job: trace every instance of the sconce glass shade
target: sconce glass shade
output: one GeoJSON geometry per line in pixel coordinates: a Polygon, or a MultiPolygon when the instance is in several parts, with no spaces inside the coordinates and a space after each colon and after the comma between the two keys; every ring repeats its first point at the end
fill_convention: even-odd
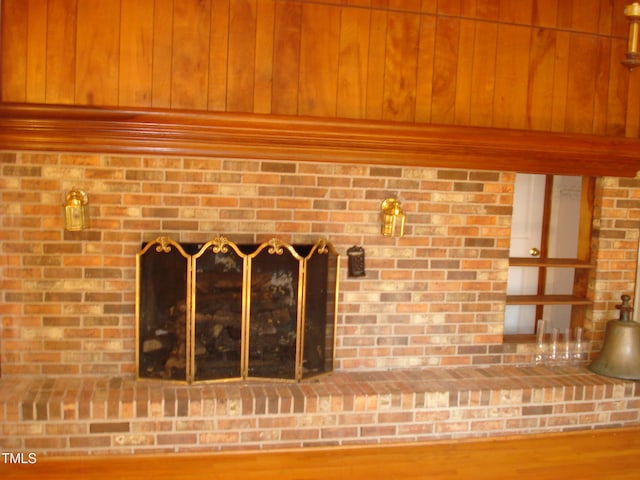
{"type": "Polygon", "coordinates": [[[640,32],[640,3],[634,1],[634,3],[625,7],[624,13],[629,22],[628,44],[627,53],[625,54],[625,58],[622,62],[630,71],[634,68],[640,66],[640,55],[638,43],[640,32]]]}
{"type": "Polygon", "coordinates": [[[64,206],[65,229],[69,231],[81,231],[87,229],[89,226],[89,212],[88,197],[84,191],[73,188],[66,195],[64,206]]]}
{"type": "Polygon", "coordinates": [[[388,198],[382,202],[381,208],[382,212],[382,224],[381,231],[382,235],[387,236],[400,237],[404,236],[405,216],[404,212],[402,211],[401,204],[396,198],[388,198]]]}

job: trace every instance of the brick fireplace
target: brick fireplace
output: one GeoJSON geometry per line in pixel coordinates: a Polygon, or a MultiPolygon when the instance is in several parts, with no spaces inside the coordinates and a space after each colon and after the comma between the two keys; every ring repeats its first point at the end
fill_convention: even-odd
{"type": "MultiPolygon", "coordinates": [[[[530,368],[533,350],[530,344],[503,342],[502,331],[514,173],[494,171],[220,158],[6,151],[2,155],[2,336],[1,340],[3,447],[57,453],[189,450],[203,448],[258,448],[338,442],[357,443],[496,434],[625,424],[639,421],[636,383],[605,380],[576,367],[551,371],[530,368]],[[135,383],[134,306],[136,253],[143,242],[165,234],[182,242],[202,242],[219,233],[238,243],[260,243],[276,236],[289,243],[309,243],[326,236],[343,256],[337,331],[335,374],[325,381],[284,387],[264,383],[208,387],[142,386],[135,383]],[[64,192],[75,185],[89,193],[92,229],[84,232],[64,232],[61,211],[64,192]],[[407,214],[406,237],[390,238],[379,235],[379,203],[390,195],[400,197],[407,214]],[[355,244],[366,250],[366,277],[348,278],[344,252],[355,244]],[[483,423],[453,422],[462,405],[483,407],[483,423]],[[495,421],[496,405],[511,411],[495,421]],[[398,435],[398,431],[422,429],[427,433],[398,435]],[[307,433],[293,434],[306,425],[307,433]]],[[[620,293],[631,293],[635,280],[640,180],[604,176],[596,187],[595,270],[589,294],[595,303],[586,328],[597,351],[606,319],[615,317],[620,293]]]]}

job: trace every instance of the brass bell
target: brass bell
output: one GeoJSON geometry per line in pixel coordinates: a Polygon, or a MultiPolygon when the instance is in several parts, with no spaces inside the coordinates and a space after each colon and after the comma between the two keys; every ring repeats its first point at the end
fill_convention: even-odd
{"type": "Polygon", "coordinates": [[[617,306],[620,311],[620,319],[607,322],[604,341],[599,357],[589,365],[589,369],[595,373],[616,378],[635,380],[640,379],[640,324],[630,319],[633,308],[630,304],[630,296],[622,295],[622,304],[617,306]]]}

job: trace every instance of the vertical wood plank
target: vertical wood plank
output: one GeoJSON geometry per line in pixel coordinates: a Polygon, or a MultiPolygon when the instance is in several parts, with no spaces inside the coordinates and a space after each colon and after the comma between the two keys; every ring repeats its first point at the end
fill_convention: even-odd
{"type": "Polygon", "coordinates": [[[49,0],[48,4],[46,70],[46,96],[45,101],[49,103],[70,104],[74,103],[75,90],[77,9],[77,0],[49,0]]]}
{"type": "Polygon", "coordinates": [[[473,57],[475,34],[475,27],[476,23],[468,20],[460,20],[460,45],[457,62],[455,100],[454,119],[454,123],[458,125],[468,125],[470,122],[471,92],[474,87],[472,83],[473,57]]]}
{"type": "Polygon", "coordinates": [[[533,11],[533,0],[520,0],[516,1],[510,0],[500,0],[499,16],[499,20],[507,23],[511,23],[527,25],[531,24],[533,11]]]}
{"type": "Polygon", "coordinates": [[[532,8],[532,24],[534,25],[553,28],[557,25],[558,11],[558,2],[563,0],[534,0],[532,8]]]}
{"type": "Polygon", "coordinates": [[[528,85],[529,81],[528,72],[530,49],[530,28],[504,24],[498,26],[498,37],[496,59],[496,68],[499,73],[496,77],[496,90],[494,98],[494,126],[506,128],[526,128],[526,112],[528,85]]]}
{"type": "Polygon", "coordinates": [[[75,104],[104,105],[117,105],[118,97],[118,80],[120,21],[120,1],[106,0],[78,0],[76,67],[76,87],[75,104]]]}
{"type": "Polygon", "coordinates": [[[173,35],[173,0],[155,0],[153,14],[153,34],[152,57],[152,91],[151,106],[157,108],[169,108],[171,104],[171,79],[172,73],[171,69],[172,61],[173,35]]]}
{"type": "Polygon", "coordinates": [[[299,95],[298,104],[298,114],[303,115],[328,116],[336,116],[340,20],[340,8],[333,6],[310,4],[303,4],[301,24],[299,95]]]}
{"type": "Polygon", "coordinates": [[[367,78],[366,107],[366,119],[377,120],[382,119],[382,106],[383,100],[387,31],[387,11],[373,10],[371,13],[371,22],[369,44],[369,52],[367,78]]]}
{"type": "Polygon", "coordinates": [[[629,27],[629,23],[624,14],[623,14],[625,6],[631,3],[633,3],[628,0],[612,0],[611,34],[616,37],[623,37],[627,40],[628,31],[629,27]]]}
{"type": "Polygon", "coordinates": [[[275,17],[274,52],[274,68],[272,102],[272,114],[297,114],[299,87],[298,89],[299,79],[300,44],[302,8],[299,2],[285,0],[281,2],[276,2],[275,17]]]}
{"type": "Polygon", "coordinates": [[[435,43],[436,21],[434,16],[424,14],[421,18],[417,65],[416,109],[415,118],[416,122],[429,122],[431,118],[432,95],[433,73],[435,50],[435,43]]]}
{"type": "MultiPolygon", "coordinates": [[[[606,135],[621,136],[626,135],[625,129],[627,110],[634,108],[634,104],[628,102],[628,95],[630,92],[630,80],[634,80],[634,75],[630,75],[627,69],[621,65],[619,59],[623,58],[625,52],[627,47],[627,41],[624,39],[614,39],[611,43],[611,57],[609,61],[609,74],[607,119],[606,135]]],[[[640,108],[640,105],[635,105],[635,109],[640,108]]],[[[635,79],[640,78],[636,74],[635,79]]]]}
{"type": "Polygon", "coordinates": [[[567,106],[568,70],[569,47],[570,41],[570,33],[559,31],[556,36],[556,48],[554,74],[554,81],[552,111],[552,123],[551,127],[552,131],[563,132],[567,106]]]}
{"type": "Polygon", "coordinates": [[[26,101],[30,103],[44,103],[46,96],[46,56],[47,34],[47,0],[28,0],[28,11],[27,64],[26,101]]]}
{"type": "Polygon", "coordinates": [[[611,39],[599,37],[597,40],[597,48],[595,62],[595,66],[596,70],[595,74],[594,97],[594,119],[592,133],[599,135],[604,135],[607,131],[608,97],[609,86],[611,82],[610,75],[611,39]]]}
{"type": "Polygon", "coordinates": [[[435,13],[437,12],[437,8],[438,0],[422,0],[421,11],[424,13],[435,13]]]}
{"type": "Polygon", "coordinates": [[[207,105],[210,25],[211,11],[211,0],[181,0],[174,3],[173,44],[171,90],[171,108],[181,108],[207,110],[207,105]]]}
{"type": "Polygon", "coordinates": [[[460,13],[461,17],[475,17],[476,13],[477,1],[475,0],[461,0],[460,7],[460,13]]]}
{"type": "Polygon", "coordinates": [[[476,25],[476,37],[473,46],[473,68],[471,73],[472,81],[472,88],[470,102],[470,124],[478,126],[493,126],[493,105],[495,90],[497,35],[498,30],[496,23],[481,22],[476,25]]]}
{"type": "Polygon", "coordinates": [[[2,0],[2,25],[1,38],[2,54],[0,58],[1,65],[0,78],[2,93],[2,101],[9,102],[26,102],[27,50],[28,12],[28,4],[22,0],[2,0]]]}
{"type": "Polygon", "coordinates": [[[274,39],[275,7],[274,0],[259,0],[257,6],[256,43],[255,66],[254,101],[254,112],[267,114],[271,113],[272,95],[273,59],[274,39]]]}
{"type": "Polygon", "coordinates": [[[613,19],[614,14],[619,15],[618,11],[614,9],[614,4],[611,2],[599,2],[599,19],[597,29],[597,33],[604,35],[610,35],[612,31],[613,19]]]}
{"type": "Polygon", "coordinates": [[[571,28],[582,32],[597,33],[599,29],[600,17],[600,4],[604,2],[600,0],[581,0],[578,2],[573,2],[572,7],[571,28]]]}
{"type": "Polygon", "coordinates": [[[153,33],[154,20],[153,16],[154,0],[129,0],[122,3],[121,22],[119,82],[119,94],[118,105],[123,106],[131,106],[146,107],[151,106],[152,89],[153,33]]]}
{"type": "Polygon", "coordinates": [[[625,134],[627,137],[638,138],[640,137],[640,76],[636,75],[630,79],[628,93],[627,102],[628,106],[626,118],[626,123],[625,134]]]}
{"type": "Polygon", "coordinates": [[[439,0],[437,4],[437,13],[448,16],[459,16],[461,11],[461,0],[439,0]]]}
{"type": "Polygon", "coordinates": [[[564,29],[570,29],[572,24],[573,8],[573,0],[558,0],[557,21],[557,27],[564,29]]]}
{"type": "Polygon", "coordinates": [[[209,69],[207,109],[211,111],[225,111],[227,108],[227,94],[229,87],[229,30],[230,0],[212,0],[210,26],[211,30],[210,34],[208,64],[209,69]]]}
{"type": "Polygon", "coordinates": [[[574,133],[592,133],[594,118],[595,79],[597,75],[597,59],[598,43],[595,37],[582,34],[571,34],[569,58],[566,120],[564,131],[574,133]]]}
{"type": "Polygon", "coordinates": [[[532,40],[531,54],[529,64],[530,77],[527,104],[527,119],[526,128],[534,130],[551,130],[553,94],[553,78],[555,63],[555,52],[556,32],[548,29],[536,29],[531,32],[532,40]]]}
{"type": "Polygon", "coordinates": [[[370,20],[371,14],[368,10],[356,8],[342,8],[339,56],[337,102],[337,116],[347,118],[365,118],[366,110],[366,83],[368,63],[370,20]]]}
{"type": "Polygon", "coordinates": [[[500,6],[499,0],[476,0],[476,16],[479,18],[489,20],[497,20],[499,16],[500,6]]]}
{"type": "Polygon", "coordinates": [[[397,12],[389,12],[388,20],[387,41],[383,97],[383,119],[387,120],[408,121],[415,121],[417,69],[417,59],[420,23],[416,15],[397,12]]]}
{"type": "Polygon", "coordinates": [[[446,17],[438,17],[436,27],[436,36],[434,66],[432,102],[432,122],[451,124],[454,120],[455,99],[457,70],[457,61],[459,53],[460,20],[446,17]]]}
{"type": "Polygon", "coordinates": [[[242,112],[253,112],[254,106],[255,59],[256,51],[256,21],[257,9],[256,0],[235,0],[230,2],[229,17],[229,49],[228,70],[227,111],[242,112]]]}

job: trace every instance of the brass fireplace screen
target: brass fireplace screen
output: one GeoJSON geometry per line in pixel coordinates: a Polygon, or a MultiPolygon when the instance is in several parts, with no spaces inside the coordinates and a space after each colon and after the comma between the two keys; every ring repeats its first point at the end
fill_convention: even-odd
{"type": "Polygon", "coordinates": [[[136,355],[138,378],[193,382],[257,379],[299,380],[332,371],[334,359],[339,271],[339,257],[332,245],[323,240],[311,245],[290,245],[275,239],[259,245],[237,245],[223,237],[217,237],[204,244],[179,244],[165,236],[145,244],[137,254],[136,325],[136,355]]]}

